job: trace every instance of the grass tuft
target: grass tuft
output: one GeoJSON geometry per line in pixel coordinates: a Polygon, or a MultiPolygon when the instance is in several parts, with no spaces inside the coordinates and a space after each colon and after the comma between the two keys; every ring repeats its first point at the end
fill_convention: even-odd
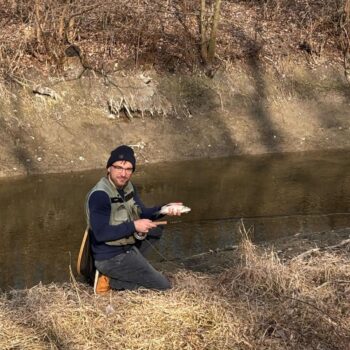
{"type": "Polygon", "coordinates": [[[275,252],[257,247],[245,236],[237,251],[232,252],[235,263],[220,274],[210,274],[179,271],[171,276],[175,288],[165,293],[145,290],[118,292],[113,291],[105,296],[94,296],[90,287],[74,281],[64,284],[38,285],[30,289],[9,292],[0,296],[0,349],[20,349],[76,349],[99,348],[130,349],[285,349],[335,349],[346,350],[350,341],[350,263],[346,244],[340,249],[301,256],[282,262],[275,252]]]}

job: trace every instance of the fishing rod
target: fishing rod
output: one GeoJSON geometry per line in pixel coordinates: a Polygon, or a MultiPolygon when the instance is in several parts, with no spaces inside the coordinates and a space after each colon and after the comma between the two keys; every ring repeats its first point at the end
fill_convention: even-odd
{"type": "MultiPolygon", "coordinates": [[[[333,213],[322,214],[318,213],[296,214],[282,214],[266,215],[244,216],[235,216],[223,218],[213,218],[196,220],[186,221],[181,220],[167,221],[154,221],[157,226],[160,225],[175,224],[184,223],[188,224],[221,221],[243,220],[266,219],[275,219],[273,218],[285,219],[299,217],[319,217],[323,216],[327,217],[337,215],[350,215],[350,212],[335,212],[333,213]]],[[[207,252],[203,252],[194,256],[187,257],[180,259],[176,258],[174,259],[170,259],[166,257],[155,248],[148,240],[147,242],[151,247],[163,260],[172,264],[178,267],[181,266],[173,262],[179,260],[185,261],[190,258],[197,257],[208,254],[219,250],[210,250],[207,252]]],[[[220,250],[231,250],[238,247],[235,244],[234,246],[226,247],[220,250]]],[[[182,205],[179,205],[183,207],[183,213],[188,213],[191,209],[182,205]]],[[[166,212],[163,213],[166,214],[166,212]]]]}
{"type": "MultiPolygon", "coordinates": [[[[150,247],[162,258],[159,262],[165,262],[169,263],[177,268],[183,268],[185,261],[198,258],[203,257],[209,254],[219,253],[221,252],[234,250],[238,248],[237,244],[226,246],[222,248],[209,249],[209,250],[192,255],[179,258],[169,258],[163,255],[151,242],[147,241],[150,247]]],[[[193,268],[198,268],[199,266],[206,265],[208,262],[200,262],[190,266],[193,268]]],[[[320,214],[323,215],[349,215],[350,213],[332,213],[330,214],[320,214]]],[[[327,231],[321,230],[323,231],[318,231],[308,232],[314,234],[319,234],[327,231]]],[[[217,220],[222,220],[220,219],[207,219],[212,221],[217,220]]],[[[350,229],[350,227],[345,227],[344,230],[350,229]]],[[[169,222],[162,222],[162,224],[166,224],[169,222]]],[[[312,215],[319,215],[317,214],[309,214],[312,215]]]]}
{"type": "MultiPolygon", "coordinates": [[[[234,216],[223,218],[213,218],[188,221],[179,220],[175,220],[168,222],[171,224],[175,224],[184,222],[189,223],[217,221],[239,220],[248,219],[246,220],[259,219],[268,219],[281,218],[304,217],[321,216],[344,215],[350,215],[350,212],[336,212],[334,213],[328,213],[324,214],[316,213],[294,214],[280,214],[266,215],[244,216],[234,216]]],[[[170,203],[161,207],[157,214],[161,214],[165,215],[170,214],[175,212],[183,214],[188,214],[192,209],[188,207],[179,202],[170,203]]],[[[163,224],[167,224],[167,222],[163,222],[163,224]]]]}
{"type": "Polygon", "coordinates": [[[271,219],[278,218],[282,219],[284,218],[289,219],[287,218],[302,217],[319,217],[324,216],[326,217],[338,215],[350,215],[350,213],[348,212],[334,212],[336,213],[319,214],[315,213],[301,214],[282,214],[266,215],[244,216],[236,216],[221,218],[213,218],[194,220],[178,220],[170,221],[166,222],[169,224],[188,223],[200,223],[204,222],[225,221],[242,220],[247,219],[245,220],[264,219],[271,219]]]}

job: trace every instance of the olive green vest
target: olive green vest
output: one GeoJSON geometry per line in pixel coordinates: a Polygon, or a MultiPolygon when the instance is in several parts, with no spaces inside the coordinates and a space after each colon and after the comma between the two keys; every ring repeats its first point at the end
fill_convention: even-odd
{"type": "MultiPolygon", "coordinates": [[[[124,188],[124,200],[114,185],[110,181],[107,177],[100,178],[100,180],[88,194],[86,202],[86,211],[88,227],[91,228],[90,223],[90,216],[88,202],[90,197],[93,192],[98,191],[103,191],[107,193],[110,199],[111,207],[111,211],[109,223],[111,225],[118,225],[124,222],[132,221],[140,218],[140,209],[134,200],[134,190],[133,186],[129,180],[128,184],[124,188]]],[[[134,244],[135,240],[134,233],[128,237],[112,241],[105,242],[106,244],[111,245],[118,246],[130,244],[134,244]]]]}

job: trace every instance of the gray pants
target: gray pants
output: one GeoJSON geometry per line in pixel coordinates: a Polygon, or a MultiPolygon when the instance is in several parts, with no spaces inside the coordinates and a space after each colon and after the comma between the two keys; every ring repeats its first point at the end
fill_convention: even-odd
{"type": "Polygon", "coordinates": [[[129,250],[110,259],[99,261],[95,261],[96,268],[103,274],[110,278],[110,284],[111,288],[119,290],[133,290],[141,287],[158,290],[165,290],[171,288],[171,285],[167,278],[155,269],[145,258],[143,254],[150,246],[149,241],[152,245],[158,238],[147,237],[147,239],[143,241],[138,241],[136,245],[129,250]]]}

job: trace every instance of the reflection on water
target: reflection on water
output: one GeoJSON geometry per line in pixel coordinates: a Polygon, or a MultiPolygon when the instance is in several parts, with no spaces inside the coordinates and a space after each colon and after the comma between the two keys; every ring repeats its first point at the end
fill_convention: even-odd
{"type": "MultiPolygon", "coordinates": [[[[221,247],[237,242],[237,225],[243,217],[246,227],[253,227],[253,240],[272,240],[280,236],[304,232],[324,231],[350,226],[350,175],[350,165],[349,152],[337,152],[239,157],[209,160],[200,160],[139,166],[134,181],[145,203],[150,205],[172,201],[182,201],[193,209],[191,213],[175,219],[170,219],[158,249],[168,259],[179,258],[221,247]]],[[[86,193],[105,172],[102,170],[75,174],[32,176],[12,181],[4,180],[0,182],[0,225],[2,236],[0,256],[0,289],[29,287],[39,282],[64,281],[69,280],[69,264],[74,268],[82,234],[85,228],[84,200],[86,193]]],[[[152,259],[161,260],[158,254],[153,253],[152,259]]]]}

